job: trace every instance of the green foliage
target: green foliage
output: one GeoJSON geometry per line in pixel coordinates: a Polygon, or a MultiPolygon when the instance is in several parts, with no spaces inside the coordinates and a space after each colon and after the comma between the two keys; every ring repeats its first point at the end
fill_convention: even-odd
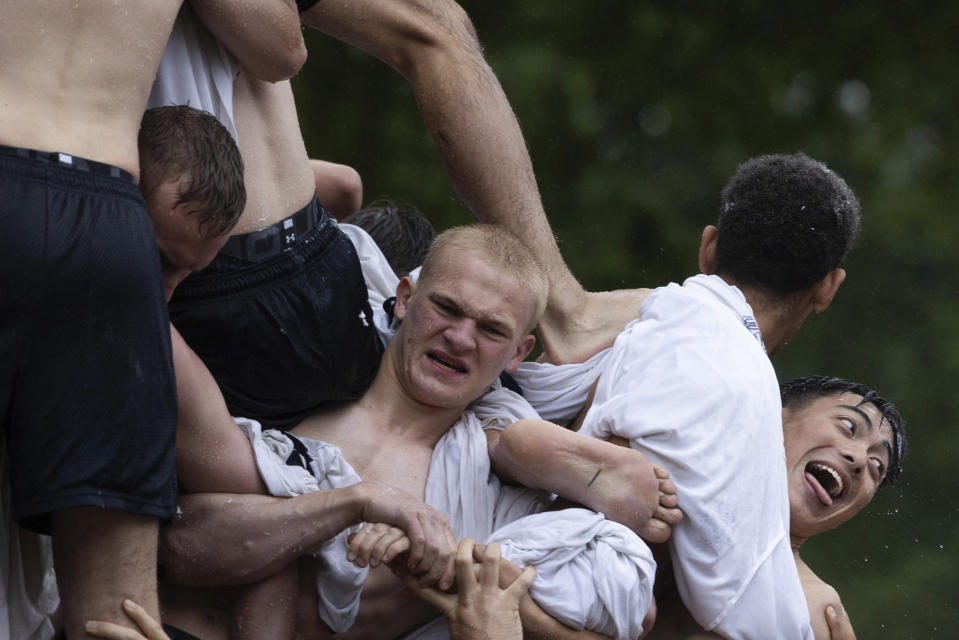
{"type": "MultiPolygon", "coordinates": [[[[846,265],[850,276],[827,314],[812,319],[774,362],[781,379],[815,373],[839,375],[871,384],[899,405],[909,424],[910,451],[900,486],[882,490],[864,515],[802,548],[809,564],[839,590],[861,638],[947,638],[959,627],[959,513],[959,483],[951,472],[959,447],[957,381],[959,377],[959,272],[956,268],[959,136],[953,112],[959,102],[952,49],[959,35],[959,4],[943,2],[765,3],[754,0],[696,3],[567,0],[464,2],[522,125],[548,214],[569,265],[589,289],[656,285],[692,274],[701,226],[714,222],[720,189],[739,162],[755,154],[802,150],[837,169],[859,195],[864,211],[863,235],[846,265]]],[[[374,59],[316,33],[307,34],[310,59],[294,85],[310,155],[353,165],[363,175],[367,201],[383,196],[415,203],[441,228],[471,219],[453,192],[404,79],[374,59]]]]}

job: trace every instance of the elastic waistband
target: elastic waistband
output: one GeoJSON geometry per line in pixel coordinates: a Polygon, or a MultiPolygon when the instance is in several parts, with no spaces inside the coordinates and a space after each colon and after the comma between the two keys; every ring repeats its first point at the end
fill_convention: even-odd
{"type": "Polygon", "coordinates": [[[231,236],[220,252],[243,260],[259,261],[279,254],[293,245],[299,236],[303,236],[318,226],[329,222],[329,217],[315,196],[310,203],[294,214],[267,227],[248,233],[231,236]]]}
{"type": "MultiPolygon", "coordinates": [[[[258,262],[246,262],[241,265],[230,264],[241,261],[233,256],[218,254],[209,267],[186,278],[176,289],[171,300],[171,308],[181,303],[188,304],[198,300],[209,300],[216,297],[227,296],[246,291],[287,276],[301,273],[304,268],[325,252],[339,238],[353,249],[352,245],[339,229],[334,220],[329,218],[321,208],[322,218],[313,228],[297,238],[295,242],[275,256],[258,262]]],[[[277,224],[285,222],[288,218],[277,224]]]]}
{"type": "Polygon", "coordinates": [[[136,182],[132,174],[118,167],[104,163],[60,152],[40,151],[38,150],[0,145],[0,154],[8,156],[29,159],[53,166],[65,169],[72,169],[76,171],[108,176],[125,180],[135,185],[136,182]]]}

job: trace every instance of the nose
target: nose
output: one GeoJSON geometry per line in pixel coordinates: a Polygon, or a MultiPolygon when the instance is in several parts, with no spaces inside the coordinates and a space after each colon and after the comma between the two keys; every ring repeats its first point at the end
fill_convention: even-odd
{"type": "Polygon", "coordinates": [[[853,475],[859,475],[863,469],[863,465],[862,461],[864,458],[859,459],[855,456],[849,453],[845,453],[841,455],[845,459],[850,463],[853,475]]]}
{"type": "Polygon", "coordinates": [[[472,350],[476,346],[475,335],[475,325],[470,319],[462,318],[450,325],[444,332],[444,336],[454,351],[459,352],[472,350]]]}

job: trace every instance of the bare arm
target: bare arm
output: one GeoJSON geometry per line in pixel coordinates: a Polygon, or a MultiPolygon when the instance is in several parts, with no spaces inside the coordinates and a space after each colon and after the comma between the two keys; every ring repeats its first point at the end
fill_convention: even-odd
{"type": "Polygon", "coordinates": [[[676,506],[675,488],[664,471],[658,471],[640,452],[579,434],[542,420],[526,419],[510,425],[498,436],[488,433],[490,456],[493,468],[501,477],[534,488],[547,490],[604,514],[609,519],[628,526],[641,536],[652,541],[664,541],[669,535],[671,525],[679,521],[681,515],[676,506]],[[671,497],[664,497],[663,488],[671,491],[671,497]]]}
{"type": "Polygon", "coordinates": [[[208,493],[183,496],[180,503],[182,515],[166,529],[161,539],[161,558],[171,579],[182,584],[197,586],[245,584],[271,576],[301,555],[313,552],[318,546],[344,529],[362,521],[391,523],[405,531],[413,543],[409,561],[419,572],[429,574],[431,583],[441,580],[445,583],[452,582],[452,559],[455,543],[447,520],[443,514],[419,500],[392,487],[371,482],[363,482],[346,488],[309,493],[290,498],[245,494],[208,493]]]}
{"type": "Polygon", "coordinates": [[[176,436],[177,473],[181,492],[267,493],[258,471],[250,442],[232,420],[222,395],[213,377],[200,359],[171,325],[171,336],[177,387],[178,421],[176,436]]]}
{"type": "MultiPolygon", "coordinates": [[[[475,30],[463,9],[451,0],[322,0],[302,15],[304,23],[342,41],[369,52],[399,72],[409,81],[423,118],[430,131],[457,193],[481,221],[502,225],[526,241],[547,268],[551,287],[549,305],[540,327],[548,349],[555,360],[572,361],[573,348],[563,349],[567,342],[586,339],[591,331],[606,321],[599,304],[590,308],[591,318],[581,317],[587,295],[564,263],[543,209],[530,158],[517,119],[495,75],[485,60],[475,30]]],[[[583,343],[576,353],[589,351],[592,347],[583,343]]]]}
{"type": "Polygon", "coordinates": [[[191,4],[202,21],[218,40],[230,50],[244,68],[255,78],[269,82],[277,82],[291,78],[300,70],[307,56],[296,5],[292,0],[191,0],[191,4]]]}

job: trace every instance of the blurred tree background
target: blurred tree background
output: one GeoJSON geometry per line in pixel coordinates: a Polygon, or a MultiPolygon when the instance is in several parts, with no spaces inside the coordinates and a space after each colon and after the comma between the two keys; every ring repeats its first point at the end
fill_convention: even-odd
{"type": "MultiPolygon", "coordinates": [[[[959,42],[959,4],[936,0],[863,3],[726,1],[704,3],[565,0],[463,0],[494,68],[521,122],[550,220],[570,268],[589,290],[652,286],[694,274],[700,230],[716,220],[719,192],[740,161],[762,153],[803,151],[835,168],[857,192],[863,207],[863,236],[845,265],[850,275],[827,314],[811,318],[791,344],[773,359],[780,379],[818,373],[842,376],[872,385],[899,405],[909,425],[910,450],[899,486],[883,489],[859,518],[806,544],[803,555],[819,574],[839,590],[861,638],[948,638],[959,628],[959,482],[950,470],[959,451],[959,408],[955,388],[959,366],[959,273],[956,268],[959,135],[953,111],[959,101],[951,42],[959,42]]],[[[417,205],[440,229],[472,220],[452,190],[405,81],[376,59],[315,32],[307,33],[310,59],[293,85],[310,156],[353,165],[363,176],[366,202],[383,196],[417,205]]]]}

